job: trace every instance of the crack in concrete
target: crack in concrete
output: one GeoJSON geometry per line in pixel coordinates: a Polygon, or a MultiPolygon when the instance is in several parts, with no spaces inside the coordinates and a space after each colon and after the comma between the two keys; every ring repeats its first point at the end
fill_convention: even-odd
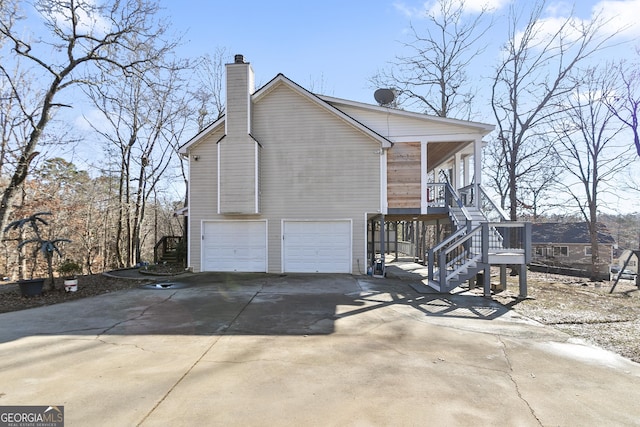
{"type": "Polygon", "coordinates": [[[623,323],[634,322],[636,319],[613,319],[609,320],[605,319],[606,320],[588,320],[578,321],[579,320],[572,321],[565,321],[551,322],[546,323],[544,324],[552,326],[557,325],[587,325],[608,324],[623,323]]]}
{"type": "Polygon", "coordinates": [[[154,307],[161,305],[172,299],[178,291],[176,291],[171,294],[165,298],[150,305],[146,307],[137,315],[120,321],[115,323],[96,335],[96,339],[100,339],[101,335],[106,335],[110,331],[125,323],[140,319],[150,310],[154,307]]]}
{"type": "MultiPolygon", "coordinates": [[[[252,297],[249,300],[231,321],[226,328],[221,328],[220,334],[215,337],[213,341],[201,354],[194,362],[172,386],[167,391],[162,397],[136,425],[138,427],[142,425],[184,380],[203,359],[226,333],[237,319],[242,315],[251,303],[261,292],[264,288],[264,282],[260,289],[254,293],[252,297]]],[[[175,293],[168,297],[171,298],[175,293]]]]}
{"type": "Polygon", "coordinates": [[[497,335],[497,339],[501,345],[502,353],[505,360],[508,368],[507,373],[510,380],[513,384],[517,395],[520,400],[525,403],[531,414],[541,427],[543,424],[539,418],[536,414],[535,411],[528,401],[524,397],[522,394],[518,383],[513,376],[513,367],[507,351],[506,345],[502,339],[501,335],[497,335]]]}

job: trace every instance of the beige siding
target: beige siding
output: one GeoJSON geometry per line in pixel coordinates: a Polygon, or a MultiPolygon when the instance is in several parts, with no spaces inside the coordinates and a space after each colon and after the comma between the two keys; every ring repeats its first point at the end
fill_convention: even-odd
{"type": "Polygon", "coordinates": [[[240,213],[245,214],[256,213],[256,143],[248,138],[243,140],[226,138],[219,143],[220,167],[220,212],[229,214],[240,213]]]}
{"type": "Polygon", "coordinates": [[[226,132],[228,136],[246,135],[250,132],[248,122],[250,117],[249,102],[250,93],[253,92],[253,82],[252,71],[249,64],[227,64],[227,98],[225,120],[226,118],[226,132]]]}
{"type": "Polygon", "coordinates": [[[358,262],[362,269],[366,262],[364,258],[366,233],[365,212],[377,212],[380,208],[380,163],[379,144],[360,131],[338,119],[334,115],[283,85],[275,89],[254,108],[253,134],[263,147],[261,160],[262,176],[262,212],[269,220],[269,271],[279,272],[281,268],[281,219],[353,219],[353,272],[358,274],[358,262]]]}
{"type": "Polygon", "coordinates": [[[189,247],[190,265],[196,271],[200,271],[201,255],[201,220],[212,219],[217,211],[217,169],[218,161],[217,146],[216,142],[224,135],[224,127],[222,126],[213,132],[190,150],[189,175],[189,247]],[[198,156],[198,161],[194,161],[194,156],[198,156]]]}
{"type": "Polygon", "coordinates": [[[190,179],[190,265],[198,272],[201,266],[201,224],[202,220],[229,219],[266,219],[268,228],[268,272],[279,273],[282,267],[282,219],[322,220],[349,219],[353,225],[352,250],[352,270],[354,274],[366,272],[366,213],[380,212],[380,146],[378,142],[285,85],[277,87],[252,107],[252,134],[261,145],[258,164],[260,215],[217,215],[217,143],[225,130],[219,130],[191,148],[191,155],[200,155],[199,162],[191,162],[190,179]]]}
{"type": "Polygon", "coordinates": [[[465,126],[439,122],[435,120],[428,122],[423,119],[390,115],[385,112],[370,110],[366,110],[352,106],[340,105],[341,110],[355,118],[369,128],[386,137],[395,138],[400,138],[409,136],[432,136],[467,133],[478,133],[477,129],[473,129],[465,126]]]}

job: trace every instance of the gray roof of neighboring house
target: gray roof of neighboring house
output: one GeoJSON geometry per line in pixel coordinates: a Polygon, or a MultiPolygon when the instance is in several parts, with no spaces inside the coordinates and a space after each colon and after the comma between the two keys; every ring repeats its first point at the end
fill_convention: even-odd
{"type": "MultiPolygon", "coordinates": [[[[590,237],[586,221],[581,223],[544,223],[532,224],[532,244],[590,244],[590,237]]],[[[615,240],[611,235],[604,224],[598,224],[598,239],[599,243],[610,244],[615,244],[615,240]]]]}

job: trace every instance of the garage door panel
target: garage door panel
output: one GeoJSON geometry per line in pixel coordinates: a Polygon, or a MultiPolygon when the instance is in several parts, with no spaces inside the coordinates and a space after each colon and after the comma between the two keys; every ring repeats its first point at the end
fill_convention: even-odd
{"type": "Polygon", "coordinates": [[[266,221],[220,221],[203,223],[203,271],[227,271],[266,272],[266,221]]]}
{"type": "Polygon", "coordinates": [[[283,258],[283,268],[285,272],[349,273],[351,269],[351,221],[340,220],[342,221],[285,221],[283,233],[284,237],[283,258]]]}

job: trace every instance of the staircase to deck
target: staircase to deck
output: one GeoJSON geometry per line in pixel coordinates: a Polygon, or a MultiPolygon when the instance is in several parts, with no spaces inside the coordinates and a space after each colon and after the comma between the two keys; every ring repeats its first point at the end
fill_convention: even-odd
{"type": "Polygon", "coordinates": [[[452,201],[449,205],[449,214],[454,231],[447,239],[429,250],[428,255],[429,286],[441,292],[448,292],[477,276],[481,272],[487,272],[489,265],[523,264],[527,262],[530,245],[530,228],[523,223],[508,221],[506,215],[490,200],[480,186],[474,187],[481,198],[478,203],[474,203],[473,197],[466,195],[466,205],[450,186],[448,187],[452,201]],[[489,217],[498,221],[489,221],[489,217]]]}

